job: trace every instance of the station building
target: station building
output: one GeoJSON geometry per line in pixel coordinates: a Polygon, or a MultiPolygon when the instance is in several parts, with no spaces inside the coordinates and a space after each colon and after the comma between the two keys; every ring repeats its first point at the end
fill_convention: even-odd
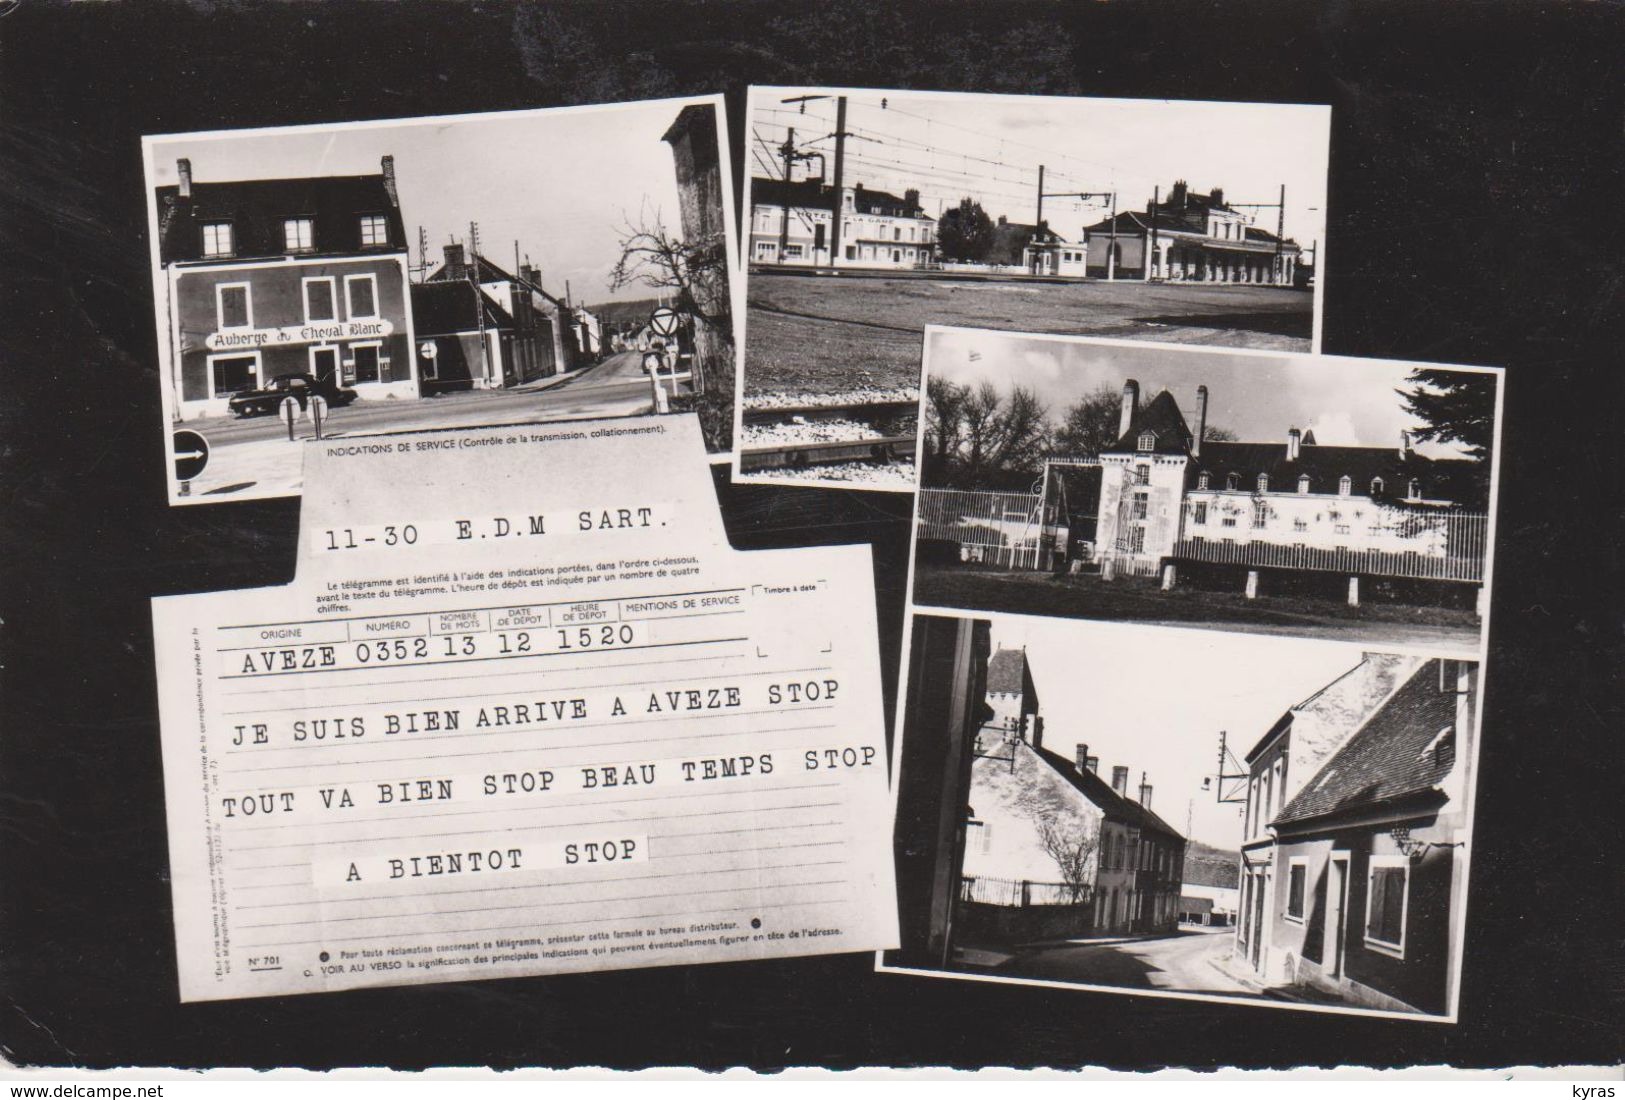
{"type": "Polygon", "coordinates": [[[156,188],[159,277],[157,287],[167,319],[166,372],[177,420],[226,414],[231,395],[260,388],[281,374],[307,374],[355,389],[360,400],[418,396],[407,245],[391,156],[383,156],[379,174],[204,182],[195,178],[190,158],[177,160],[178,184],[156,188]]]}
{"type": "Polygon", "coordinates": [[[835,190],[818,179],[786,181],[757,177],[752,180],[749,261],[754,264],[788,266],[830,266],[879,269],[912,269],[935,261],[936,222],[920,206],[918,190],[910,189],[902,197],[857,185],[842,188],[840,256],[830,256],[835,190]]]}
{"type": "Polygon", "coordinates": [[[1093,277],[1111,276],[1122,279],[1155,279],[1179,282],[1217,282],[1294,287],[1301,250],[1297,243],[1253,224],[1250,217],[1226,203],[1222,187],[1203,193],[1192,191],[1184,180],[1175,181],[1165,201],[1148,201],[1144,211],[1123,211],[1086,228],[1087,274],[1093,277]]]}

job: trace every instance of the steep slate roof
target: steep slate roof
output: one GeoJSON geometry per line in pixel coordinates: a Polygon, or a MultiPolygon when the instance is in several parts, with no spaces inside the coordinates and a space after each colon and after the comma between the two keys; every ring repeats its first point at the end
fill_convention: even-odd
{"type": "Polygon", "coordinates": [[[1157,435],[1154,453],[1169,454],[1181,454],[1188,453],[1193,436],[1172,394],[1164,389],[1148,402],[1140,406],[1133,417],[1130,427],[1106,453],[1138,452],[1138,436],[1148,428],[1157,435]]]}
{"type": "Polygon", "coordinates": [[[416,283],[410,288],[415,332],[421,337],[425,337],[475,331],[480,327],[476,312],[476,294],[485,311],[485,325],[497,328],[514,328],[514,320],[499,304],[466,280],[416,283]]]}
{"type": "Polygon", "coordinates": [[[1270,823],[1278,827],[1337,812],[1369,808],[1435,791],[1451,771],[1457,754],[1468,747],[1460,744],[1450,753],[1428,751],[1442,730],[1455,727],[1457,702],[1454,690],[1440,690],[1441,661],[1434,659],[1423,663],[1405,684],[1322,767],[1270,823]]]}
{"type": "Polygon", "coordinates": [[[202,224],[229,220],[233,226],[233,260],[275,257],[287,254],[283,222],[287,218],[308,217],[313,221],[312,250],[299,255],[344,254],[399,251],[407,246],[400,209],[391,199],[382,174],[356,176],[335,176],[192,183],[190,197],[182,197],[176,184],[156,188],[161,264],[202,259],[202,224]],[[365,214],[385,214],[389,230],[388,246],[361,246],[359,218],[365,214]]]}
{"type": "Polygon", "coordinates": [[[1143,831],[1157,832],[1183,843],[1184,836],[1149,809],[1132,800],[1118,795],[1107,782],[1091,771],[1077,769],[1074,762],[1046,749],[1029,747],[1024,743],[1017,743],[1030,749],[1082,794],[1101,809],[1107,819],[1128,824],[1143,831]]]}
{"type": "MultiPolygon", "coordinates": [[[[1116,231],[1119,236],[1141,237],[1147,234],[1154,223],[1159,233],[1169,232],[1201,235],[1207,240],[1205,219],[1206,205],[1183,211],[1161,202],[1154,215],[1147,211],[1120,211],[1115,218],[1116,231]]],[[[1272,248],[1278,239],[1276,234],[1257,226],[1245,226],[1245,242],[1268,245],[1272,248]]],[[[1110,235],[1115,221],[1109,216],[1094,224],[1084,228],[1089,235],[1110,235]]],[[[1284,250],[1295,251],[1300,248],[1293,238],[1287,237],[1282,242],[1284,250]]],[[[1242,242],[1212,239],[1216,245],[1235,245],[1242,242]]],[[[1207,197],[1192,195],[1193,199],[1207,197]]]]}
{"type": "Polygon", "coordinates": [[[1350,476],[1353,493],[1366,495],[1374,478],[1382,478],[1385,496],[1404,497],[1410,479],[1417,479],[1424,492],[1450,469],[1460,469],[1464,459],[1431,459],[1412,451],[1403,459],[1396,447],[1325,446],[1313,443],[1300,443],[1297,461],[1288,458],[1286,442],[1256,443],[1204,441],[1200,456],[1191,461],[1197,470],[1212,475],[1211,487],[1221,487],[1228,473],[1240,474],[1240,488],[1253,491],[1258,474],[1268,474],[1270,492],[1295,491],[1301,475],[1310,476],[1310,493],[1336,493],[1341,476],[1350,476]]]}
{"type": "Polygon", "coordinates": [[[1025,651],[1020,649],[1006,649],[1000,648],[989,661],[986,680],[986,692],[1019,694],[1023,692],[1027,669],[1025,651]]]}
{"type": "MultiPolygon", "coordinates": [[[[476,253],[468,265],[476,267],[477,279],[480,283],[501,282],[516,283],[533,290],[561,309],[567,308],[561,300],[547,292],[539,285],[511,274],[482,255],[476,253]]],[[[466,282],[466,275],[443,264],[425,279],[425,283],[466,282]]]]}

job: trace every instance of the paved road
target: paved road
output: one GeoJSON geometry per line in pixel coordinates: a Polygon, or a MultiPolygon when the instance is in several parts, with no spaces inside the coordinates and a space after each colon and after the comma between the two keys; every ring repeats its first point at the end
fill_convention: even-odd
{"type": "Polygon", "coordinates": [[[1184,930],[1162,937],[1105,943],[1057,946],[1024,952],[997,971],[1004,975],[1132,988],[1257,997],[1258,993],[1221,972],[1211,961],[1228,955],[1232,942],[1231,929],[1209,931],[1184,930]]]}
{"type": "MultiPolygon", "coordinates": [[[[397,432],[638,415],[652,411],[652,392],[637,352],[623,352],[564,381],[548,380],[510,389],[443,394],[435,398],[364,401],[331,412],[323,429],[328,439],[397,432]]],[[[300,491],[302,476],[302,445],[287,440],[286,425],[276,416],[241,420],[215,416],[187,422],[181,426],[201,432],[210,442],[211,456],[204,474],[191,485],[192,499],[210,500],[295,494],[300,491]]],[[[310,434],[309,424],[301,421],[295,434],[302,438],[310,434]]]]}

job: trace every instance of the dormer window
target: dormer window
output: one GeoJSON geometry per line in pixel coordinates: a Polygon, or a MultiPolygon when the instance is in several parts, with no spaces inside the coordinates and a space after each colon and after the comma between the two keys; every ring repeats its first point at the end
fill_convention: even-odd
{"type": "Polygon", "coordinates": [[[1256,480],[1256,491],[1260,493],[1268,492],[1269,487],[1269,476],[1265,473],[1260,473],[1256,480]]]}
{"type": "Polygon", "coordinates": [[[1339,481],[1339,487],[1338,491],[1340,496],[1350,496],[1352,488],[1352,478],[1345,474],[1339,481]]]}
{"type": "Polygon", "coordinates": [[[1420,495],[1420,487],[1419,480],[1413,478],[1409,481],[1407,493],[1408,499],[1418,499],[1420,495]]]}
{"type": "Polygon", "coordinates": [[[291,253],[312,251],[313,247],[313,218],[288,218],[283,222],[285,251],[291,253]]]}
{"type": "Polygon", "coordinates": [[[1229,473],[1226,479],[1226,490],[1233,491],[1239,489],[1239,475],[1235,473],[1229,473]]]}
{"type": "Polygon", "coordinates": [[[1156,434],[1150,430],[1145,430],[1139,434],[1137,442],[1137,449],[1142,452],[1149,452],[1155,450],[1156,438],[1156,434]]]}
{"type": "Polygon", "coordinates": [[[389,245],[389,240],[387,220],[383,215],[364,215],[359,218],[360,243],[362,247],[372,247],[389,245]]]}
{"type": "Polygon", "coordinates": [[[1307,494],[1310,492],[1311,480],[1309,476],[1305,474],[1299,477],[1297,485],[1297,491],[1301,494],[1307,494]]]}
{"type": "Polygon", "coordinates": [[[1376,496],[1382,493],[1384,488],[1384,480],[1380,477],[1374,477],[1370,483],[1369,491],[1371,496],[1376,496]]]}
{"type": "Polygon", "coordinates": [[[1207,490],[1210,486],[1210,475],[1205,471],[1198,474],[1197,485],[1198,490],[1207,490]]]}
{"type": "Polygon", "coordinates": [[[234,252],[234,240],[233,227],[230,222],[213,222],[202,225],[202,254],[207,258],[232,256],[234,252]]]}

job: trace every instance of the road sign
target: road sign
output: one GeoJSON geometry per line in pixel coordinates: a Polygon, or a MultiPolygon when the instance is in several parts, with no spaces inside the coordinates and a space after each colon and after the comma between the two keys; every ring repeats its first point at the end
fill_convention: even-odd
{"type": "Polygon", "coordinates": [[[431,340],[427,340],[420,344],[419,351],[420,355],[425,359],[432,360],[436,358],[438,353],[438,348],[436,342],[431,340]]]}
{"type": "Polygon", "coordinates": [[[182,482],[190,481],[200,475],[207,464],[209,453],[209,446],[203,435],[191,430],[176,430],[172,437],[175,477],[182,482]]]}
{"type": "Polygon", "coordinates": [[[676,334],[678,327],[678,314],[673,310],[666,307],[660,307],[653,312],[650,319],[650,328],[656,334],[663,337],[669,337],[676,334]]]}

